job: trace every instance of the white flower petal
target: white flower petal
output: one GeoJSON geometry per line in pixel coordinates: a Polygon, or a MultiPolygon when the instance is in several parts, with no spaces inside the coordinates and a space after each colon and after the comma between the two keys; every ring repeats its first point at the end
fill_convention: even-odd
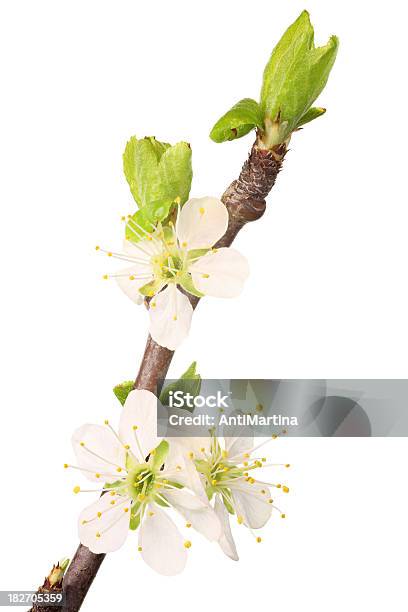
{"type": "Polygon", "coordinates": [[[160,574],[171,576],[180,573],[184,569],[187,559],[187,552],[181,534],[171,519],[156,505],[150,504],[140,527],[139,534],[139,545],[142,557],[147,564],[160,574]]]}
{"type": "Polygon", "coordinates": [[[268,487],[255,482],[254,484],[243,483],[238,486],[231,486],[231,490],[233,495],[235,508],[238,516],[242,516],[244,520],[244,524],[254,529],[260,528],[264,526],[271,516],[272,510],[272,504],[269,504],[267,500],[270,499],[270,492],[268,487]],[[264,495],[260,491],[265,491],[264,495]]]}
{"type": "Polygon", "coordinates": [[[150,262],[151,258],[156,254],[155,242],[150,240],[146,239],[141,240],[136,243],[126,239],[123,243],[123,249],[126,254],[143,261],[150,262]]]}
{"type": "Polygon", "coordinates": [[[154,277],[150,266],[138,265],[137,264],[130,267],[123,269],[118,272],[119,276],[114,277],[118,285],[127,296],[134,302],[138,304],[142,303],[144,299],[140,293],[139,288],[152,281],[154,277]]]}
{"type": "Polygon", "coordinates": [[[79,517],[78,526],[79,539],[84,546],[88,547],[90,551],[96,554],[101,553],[107,553],[115,551],[121,547],[125,541],[129,530],[129,526],[131,511],[131,502],[128,498],[117,495],[113,497],[108,494],[104,494],[94,503],[83,510],[79,517]]]}
{"type": "Polygon", "coordinates": [[[193,309],[188,298],[182,293],[177,288],[174,284],[169,284],[164,290],[159,293],[151,300],[149,309],[150,319],[150,333],[152,337],[158,344],[171,350],[175,350],[183,341],[187,337],[190,328],[193,309]]]}
{"type": "Polygon", "coordinates": [[[220,521],[222,527],[222,531],[221,535],[219,539],[219,544],[221,548],[226,555],[232,559],[237,561],[239,559],[235,543],[232,534],[230,524],[229,514],[224,505],[222,501],[221,496],[217,495],[215,500],[215,504],[214,508],[217,515],[220,521]]]}
{"type": "Polygon", "coordinates": [[[125,460],[126,452],[112,431],[107,426],[86,424],[76,430],[73,435],[71,440],[78,464],[82,468],[84,468],[83,474],[90,480],[97,482],[113,482],[119,478],[118,468],[125,469],[125,460]],[[99,478],[96,474],[100,474],[99,478]]]}
{"type": "Polygon", "coordinates": [[[177,222],[176,231],[178,240],[181,247],[189,250],[207,248],[211,248],[224,234],[228,226],[228,211],[224,204],[218,199],[210,197],[195,199],[190,199],[183,207],[180,212],[177,222]]]}
{"type": "Polygon", "coordinates": [[[165,472],[171,472],[172,476],[168,478],[176,481],[191,490],[208,504],[208,499],[199,474],[194,463],[189,457],[185,447],[178,443],[179,438],[166,438],[170,445],[169,449],[169,453],[166,459],[165,468],[165,472]],[[178,475],[174,479],[174,471],[178,475]]]}
{"type": "MultiPolygon", "coordinates": [[[[228,424],[223,426],[223,433],[225,444],[225,448],[228,454],[228,459],[236,458],[235,463],[239,463],[244,453],[252,449],[254,445],[253,440],[253,428],[251,425],[243,424],[228,424]]],[[[234,409],[229,416],[234,417],[238,417],[242,415],[242,411],[234,409]]]]}
{"type": "Polygon", "coordinates": [[[120,420],[119,429],[119,435],[124,444],[129,445],[134,456],[140,461],[144,461],[149,453],[161,442],[157,435],[157,399],[155,395],[149,391],[145,390],[133,390],[128,395],[123,408],[120,420]]]}
{"type": "Polygon", "coordinates": [[[230,298],[238,296],[241,292],[245,281],[249,274],[249,267],[246,258],[232,248],[221,248],[213,252],[209,252],[191,265],[189,268],[195,288],[206,295],[217,297],[230,298]]]}
{"type": "Polygon", "coordinates": [[[197,496],[183,489],[169,491],[163,490],[162,495],[193,527],[196,530],[203,535],[210,541],[214,541],[219,539],[221,535],[221,525],[219,520],[212,507],[207,503],[203,501],[197,496]]]}

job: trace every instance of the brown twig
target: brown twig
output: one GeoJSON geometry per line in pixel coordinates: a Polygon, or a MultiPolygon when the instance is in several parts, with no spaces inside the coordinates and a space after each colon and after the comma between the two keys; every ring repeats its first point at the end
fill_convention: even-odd
{"type": "MultiPolygon", "coordinates": [[[[285,145],[281,145],[271,152],[258,147],[256,142],[252,148],[248,159],[245,163],[239,176],[228,188],[222,196],[222,200],[229,212],[229,224],[225,234],[215,246],[220,247],[230,246],[238,233],[246,223],[259,219],[264,213],[266,206],[265,199],[273,186],[280,170],[286,151],[285,145]]],[[[66,597],[64,612],[78,612],[105,556],[104,554],[94,554],[85,547],[80,545],[66,573],[63,583],[63,587],[66,597]]],[[[165,378],[174,352],[158,345],[149,335],[140,368],[134,384],[134,389],[145,389],[156,393],[159,382],[165,378]]],[[[195,309],[199,299],[193,296],[189,296],[191,303],[195,309]]],[[[38,612],[45,612],[45,609],[38,609],[38,612]]]]}

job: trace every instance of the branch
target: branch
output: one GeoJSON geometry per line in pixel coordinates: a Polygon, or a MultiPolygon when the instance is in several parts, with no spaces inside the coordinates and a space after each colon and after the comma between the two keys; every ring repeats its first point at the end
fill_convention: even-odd
{"type": "MultiPolygon", "coordinates": [[[[215,246],[220,247],[226,247],[230,246],[238,233],[244,225],[261,217],[265,211],[266,205],[265,199],[272,188],[279,172],[286,152],[286,145],[280,145],[271,151],[260,148],[256,142],[253,146],[248,159],[245,163],[239,176],[227,189],[221,198],[229,213],[229,223],[226,233],[215,246]]],[[[94,554],[81,544],[77,550],[64,578],[63,587],[66,597],[64,612],[78,612],[105,556],[104,554],[94,554]]],[[[157,393],[157,386],[165,377],[174,354],[174,352],[157,344],[149,335],[140,368],[134,384],[134,389],[144,389],[157,393]]],[[[194,309],[200,300],[193,296],[188,295],[194,309]]],[[[37,612],[45,612],[45,609],[39,608],[37,612]]]]}

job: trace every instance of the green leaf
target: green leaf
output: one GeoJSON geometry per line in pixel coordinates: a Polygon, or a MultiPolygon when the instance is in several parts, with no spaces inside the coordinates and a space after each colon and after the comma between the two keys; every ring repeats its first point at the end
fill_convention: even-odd
{"type": "Polygon", "coordinates": [[[210,138],[217,143],[233,140],[241,137],[247,134],[253,129],[257,127],[263,128],[263,118],[260,107],[256,101],[250,98],[246,98],[241,100],[219,119],[212,129],[210,134],[210,138]]]}
{"type": "Polygon", "coordinates": [[[138,210],[132,217],[127,220],[125,231],[125,238],[136,243],[147,235],[145,234],[153,231],[154,218],[150,219],[149,207],[145,207],[138,210]]]}
{"type": "Polygon", "coordinates": [[[160,402],[167,407],[169,403],[169,391],[183,391],[183,393],[190,393],[194,398],[200,393],[201,387],[201,376],[196,371],[197,362],[193,362],[180,379],[166,386],[162,391],[160,395],[160,402]]]}
{"type": "Polygon", "coordinates": [[[123,406],[125,402],[129,393],[133,390],[134,382],[135,381],[126,381],[114,387],[113,391],[116,396],[123,406]]]}
{"type": "Polygon", "coordinates": [[[314,31],[307,12],[303,11],[296,21],[288,28],[272,52],[270,59],[265,69],[261,94],[261,107],[267,130],[270,123],[279,123],[279,129],[274,129],[273,141],[267,143],[271,145],[284,141],[296,127],[324,88],[335,60],[338,48],[338,37],[332,36],[326,45],[316,49],[314,45],[314,31]]]}
{"type": "Polygon", "coordinates": [[[308,123],[321,116],[326,113],[326,109],[319,107],[311,107],[303,116],[297,124],[297,128],[308,123]]]}
{"type": "MultiPolygon", "coordinates": [[[[190,191],[192,178],[191,149],[188,143],[180,142],[172,146],[167,143],[161,143],[151,136],[139,140],[133,136],[127,143],[123,156],[123,164],[124,172],[132,194],[136,202],[141,210],[134,216],[134,221],[145,230],[150,232],[154,224],[167,218],[174,203],[178,202],[182,204],[186,202],[190,191]]],[[[137,241],[144,232],[139,233],[133,225],[133,240],[137,241]]],[[[127,235],[130,231],[128,222],[127,227],[127,235]]]]}

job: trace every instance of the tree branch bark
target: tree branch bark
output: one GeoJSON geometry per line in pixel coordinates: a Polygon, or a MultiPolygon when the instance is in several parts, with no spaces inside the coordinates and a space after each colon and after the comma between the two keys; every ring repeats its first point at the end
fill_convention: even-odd
{"type": "MultiPolygon", "coordinates": [[[[265,199],[272,188],[279,172],[286,152],[286,145],[281,145],[270,152],[259,147],[255,142],[238,178],[227,189],[221,198],[229,213],[229,223],[226,233],[215,246],[220,247],[226,247],[230,246],[238,233],[245,224],[258,219],[263,215],[266,207],[265,199]]],[[[78,612],[105,556],[104,554],[93,554],[85,547],[80,544],[63,580],[63,587],[66,597],[66,603],[63,608],[64,612],[78,612]]],[[[134,384],[134,389],[145,389],[156,393],[158,383],[165,378],[174,353],[166,348],[159,346],[149,335],[140,368],[134,384]]],[[[190,300],[194,308],[198,305],[199,299],[189,295],[190,300]]],[[[46,611],[38,608],[38,612],[46,611]]]]}

